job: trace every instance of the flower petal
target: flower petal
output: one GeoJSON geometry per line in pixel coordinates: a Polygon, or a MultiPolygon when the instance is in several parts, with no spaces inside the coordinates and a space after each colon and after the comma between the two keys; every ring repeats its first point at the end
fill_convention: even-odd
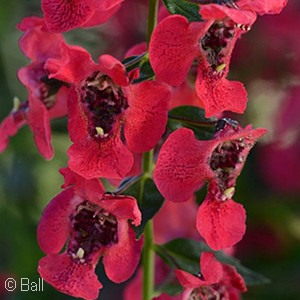
{"type": "Polygon", "coordinates": [[[22,113],[20,114],[20,118],[16,118],[15,119],[14,114],[18,114],[18,111],[14,112],[12,112],[1,122],[0,127],[0,153],[4,151],[7,147],[9,142],[9,137],[13,136],[17,133],[19,128],[23,127],[26,123],[26,121],[25,121],[22,113]]]}
{"type": "Polygon", "coordinates": [[[207,22],[199,22],[189,23],[185,17],[178,15],[173,15],[162,20],[156,27],[152,35],[149,47],[149,55],[150,61],[157,78],[171,85],[180,85],[185,79],[193,61],[199,53],[199,39],[205,32],[208,26],[207,22]]]}
{"type": "Polygon", "coordinates": [[[78,202],[83,201],[75,197],[73,188],[71,188],[61,192],[57,196],[52,199],[44,210],[37,229],[37,237],[39,245],[43,252],[48,253],[58,253],[62,248],[66,242],[69,234],[69,216],[74,208],[78,202]]]}
{"type": "Polygon", "coordinates": [[[27,113],[27,121],[30,128],[33,133],[35,143],[39,151],[44,158],[48,160],[52,159],[54,153],[52,145],[52,139],[50,123],[50,117],[47,109],[43,103],[32,95],[29,99],[30,106],[27,113]]]}
{"type": "Polygon", "coordinates": [[[64,185],[62,185],[63,188],[67,188],[69,186],[74,186],[74,190],[81,198],[86,199],[96,204],[99,204],[100,199],[101,200],[105,190],[103,185],[99,179],[91,179],[89,180],[84,178],[72,171],[68,168],[62,168],[58,171],[64,176],[65,181],[64,185]]]}
{"type": "Polygon", "coordinates": [[[84,23],[92,16],[93,12],[94,5],[94,1],[90,0],[84,0],[86,1],[78,0],[42,0],[42,8],[45,18],[46,23],[49,30],[53,32],[62,32],[67,31],[74,28],[79,27],[84,23]]]}
{"type": "Polygon", "coordinates": [[[99,205],[113,215],[118,219],[128,220],[132,220],[132,224],[136,226],[140,225],[141,221],[141,213],[138,207],[137,202],[133,197],[120,195],[116,196],[110,195],[105,195],[99,204],[99,205]]]}
{"type": "Polygon", "coordinates": [[[126,220],[118,220],[118,234],[119,242],[108,248],[104,255],[103,260],[105,271],[109,279],[110,279],[114,282],[119,283],[124,281],[130,278],[134,272],[139,262],[142,248],[143,244],[143,239],[136,241],[135,238],[135,233],[126,220]]]}
{"type": "Polygon", "coordinates": [[[54,78],[64,82],[66,82],[74,84],[79,83],[96,70],[96,65],[92,59],[91,55],[83,48],[78,46],[70,46],[65,43],[61,44],[61,55],[57,58],[49,58],[45,64],[45,69],[50,72],[49,78],[54,78]]]}
{"type": "Polygon", "coordinates": [[[196,83],[196,91],[198,96],[204,104],[205,112],[205,117],[219,116],[221,112],[228,111],[239,113],[243,113],[246,108],[247,98],[247,92],[242,83],[237,81],[230,81],[225,78],[216,78],[207,76],[203,76],[202,71],[198,67],[198,71],[196,83]]]}
{"type": "Polygon", "coordinates": [[[110,55],[101,55],[98,60],[99,64],[98,69],[103,73],[107,75],[112,79],[114,83],[120,86],[124,86],[128,85],[129,80],[126,74],[126,69],[124,65],[118,60],[112,56],[110,55]]]}
{"type": "Polygon", "coordinates": [[[204,279],[207,284],[213,284],[218,282],[222,279],[223,275],[223,269],[222,265],[215,257],[213,253],[209,252],[203,252],[201,255],[200,262],[201,274],[203,275],[204,279]]]}
{"type": "Polygon", "coordinates": [[[171,94],[169,89],[166,85],[152,81],[146,81],[139,84],[129,86],[126,90],[128,94],[128,99],[129,107],[125,114],[125,129],[124,127],[125,138],[129,148],[134,152],[139,153],[148,151],[154,147],[164,133],[167,121],[167,113],[171,94]]]}
{"type": "Polygon", "coordinates": [[[206,149],[205,144],[203,144],[196,139],[192,130],[184,128],[181,128],[172,133],[162,147],[159,154],[154,174],[154,180],[159,190],[166,199],[176,202],[181,202],[189,200],[193,194],[204,182],[207,176],[206,163],[205,159],[206,155],[205,151],[206,149]]]}
{"type": "Polygon", "coordinates": [[[115,136],[110,138],[110,139],[99,142],[93,140],[83,139],[74,143],[68,150],[69,161],[68,165],[71,170],[88,179],[100,177],[109,178],[123,178],[130,170],[133,164],[133,155],[122,142],[117,131],[115,136]]]}
{"type": "Polygon", "coordinates": [[[214,250],[220,250],[234,245],[240,241],[245,233],[246,227],[245,225],[246,215],[245,211],[242,205],[237,203],[230,199],[222,201],[211,199],[209,194],[199,208],[197,218],[197,228],[200,234],[206,241],[209,246],[214,250]]]}
{"type": "Polygon", "coordinates": [[[74,297],[78,297],[89,300],[97,299],[99,294],[99,289],[102,289],[102,285],[98,280],[95,274],[93,265],[85,263],[86,264],[81,263],[77,261],[73,261],[71,257],[68,254],[65,253],[57,255],[50,254],[43,258],[39,262],[38,271],[40,275],[45,281],[53,286],[58,290],[74,297]]]}

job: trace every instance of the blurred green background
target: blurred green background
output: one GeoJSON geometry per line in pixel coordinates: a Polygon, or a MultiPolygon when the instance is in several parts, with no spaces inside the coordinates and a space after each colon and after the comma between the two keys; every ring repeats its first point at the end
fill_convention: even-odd
{"type": "MultiPolygon", "coordinates": [[[[8,149],[0,156],[0,277],[29,278],[33,281],[38,281],[37,265],[39,258],[43,256],[36,242],[36,227],[43,209],[50,199],[59,192],[62,179],[57,169],[65,166],[67,161],[66,151],[70,143],[66,129],[66,120],[57,120],[52,122],[55,158],[47,163],[37,152],[30,130],[26,126],[20,130],[16,137],[11,138],[8,149]]],[[[262,165],[257,163],[261,145],[256,146],[252,152],[238,181],[235,200],[244,204],[247,212],[247,233],[235,252],[244,265],[270,278],[273,282],[267,286],[251,287],[242,299],[300,299],[300,206],[299,187],[292,191],[284,192],[273,188],[264,181],[261,171],[262,165]]],[[[275,116],[290,82],[298,78],[298,74],[288,70],[289,76],[281,65],[269,77],[270,64],[267,53],[262,52],[270,36],[263,34],[264,23],[259,23],[238,43],[232,66],[231,76],[244,82],[249,92],[249,102],[247,112],[244,117],[238,117],[242,125],[253,123],[257,127],[267,127],[270,131],[269,139],[271,139],[275,116]]],[[[12,100],[15,95],[22,100],[26,99],[27,92],[17,79],[16,74],[19,68],[29,63],[18,47],[19,32],[15,26],[25,16],[40,15],[40,1],[22,1],[12,0],[7,2],[2,0],[0,4],[0,121],[9,113],[12,107],[12,100]]],[[[87,31],[75,30],[67,34],[67,39],[73,43],[84,45],[95,57],[109,50],[101,32],[96,29],[87,31]]],[[[5,294],[1,285],[0,290],[0,299],[22,300],[31,299],[70,299],[72,298],[57,292],[45,283],[43,292],[15,292],[5,294]]],[[[121,299],[120,292],[123,285],[109,285],[106,278],[101,274],[100,279],[105,287],[100,293],[101,299],[121,299]]],[[[130,46],[143,40],[144,25],[143,23],[136,29],[130,46]]],[[[300,20],[300,8],[296,0],[285,9],[297,14],[300,20]]],[[[289,49],[296,59],[293,63],[299,64],[298,49],[293,49],[292,42],[289,49]]],[[[127,48],[119,46],[113,53],[120,57],[127,48]]],[[[282,27],[281,16],[274,16],[274,26],[282,27]]],[[[287,56],[286,49],[282,49],[282,56],[275,58],[275,62],[287,56]]],[[[274,35],[271,40],[282,39],[280,35],[274,35]]],[[[290,176],[300,176],[299,172],[290,176]]],[[[131,4],[135,1],[125,0],[131,4]]],[[[271,60],[272,69],[275,63],[271,60]]],[[[299,145],[299,134],[296,141],[299,145]]],[[[300,104],[298,114],[300,120],[300,104]]],[[[140,13],[145,13],[141,8],[140,13]]],[[[299,39],[295,34],[294,39],[299,39]]]]}

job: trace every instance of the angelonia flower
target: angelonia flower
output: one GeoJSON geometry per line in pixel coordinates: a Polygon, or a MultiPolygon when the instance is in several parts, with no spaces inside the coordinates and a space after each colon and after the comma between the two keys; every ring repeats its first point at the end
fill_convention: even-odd
{"type": "Polygon", "coordinates": [[[234,267],[226,264],[222,264],[215,258],[213,253],[209,252],[202,252],[200,260],[200,272],[197,274],[191,274],[179,269],[175,270],[176,275],[180,283],[185,288],[182,296],[182,300],[198,300],[219,299],[230,300],[239,299],[239,293],[247,291],[246,285],[242,276],[238,273],[234,267]]]}
{"type": "Polygon", "coordinates": [[[256,19],[256,13],[263,14],[268,14],[279,13],[286,4],[287,1],[278,1],[278,3],[261,3],[261,1],[239,1],[238,4],[231,7],[225,5],[213,4],[200,5],[200,13],[205,22],[189,22],[184,16],[178,15],[169,16],[162,20],[155,29],[150,42],[149,53],[151,64],[155,72],[158,79],[172,85],[179,85],[184,81],[193,62],[196,60],[197,64],[197,75],[195,85],[196,91],[198,96],[203,103],[205,109],[206,117],[216,116],[224,111],[230,111],[238,113],[243,113],[246,107],[247,99],[247,93],[242,83],[226,79],[229,71],[229,66],[232,53],[236,42],[244,32],[248,32],[256,19]]]}
{"type": "Polygon", "coordinates": [[[62,169],[62,173],[66,179],[63,191],[53,198],[45,209],[39,224],[37,234],[40,247],[46,255],[39,262],[38,271],[43,279],[60,291],[69,295],[86,299],[96,299],[102,285],[98,280],[94,271],[99,259],[103,256],[103,264],[108,278],[117,283],[123,282],[131,277],[138,264],[143,243],[143,238],[137,241],[132,226],[140,225],[141,215],[134,197],[120,195],[116,196],[105,194],[101,182],[97,179],[87,180],[67,169],[62,169]]]}
{"type": "MultiPolygon", "coordinates": [[[[122,61],[112,55],[103,53],[95,60],[86,49],[66,42],[63,33],[78,28],[85,29],[106,23],[127,1],[121,0],[41,0],[42,17],[25,17],[17,28],[23,32],[19,42],[20,49],[31,62],[19,70],[17,76],[28,92],[26,99],[21,102],[16,98],[11,113],[0,123],[0,153],[7,148],[10,139],[25,123],[30,127],[39,153],[47,160],[54,156],[50,120],[66,116],[70,144],[67,151],[68,166],[59,170],[64,177],[63,189],[45,207],[37,227],[37,239],[44,256],[39,260],[38,271],[41,277],[54,288],[68,295],[89,300],[97,299],[103,285],[98,279],[96,267],[100,261],[108,278],[115,283],[125,282],[135,273],[135,277],[127,287],[124,294],[126,300],[152,299],[161,300],[207,300],[211,299],[238,300],[241,293],[247,290],[245,281],[233,266],[218,261],[213,250],[231,253],[246,231],[246,212],[242,204],[234,200],[237,179],[253,146],[267,132],[264,128],[253,129],[251,124],[243,127],[233,120],[223,117],[224,112],[244,113],[248,99],[246,89],[241,82],[229,79],[230,63],[236,42],[249,31],[259,15],[280,13],[288,0],[220,0],[176,1],[175,7],[166,1],[162,1],[166,8],[157,18],[158,1],[149,1],[148,40],[137,45],[134,37],[128,36],[139,22],[129,21],[123,26],[125,15],[127,22],[128,7],[104,29],[100,39],[110,31],[113,38],[112,45],[126,40],[126,45],[136,44],[124,54],[125,43],[113,53],[126,58],[122,61]],[[197,129],[208,126],[207,135],[210,140],[198,140],[197,129]],[[201,204],[195,192],[207,185],[207,192],[201,204]],[[168,294],[170,287],[179,289],[177,294],[168,294]],[[195,275],[186,271],[193,269],[200,270],[195,275]],[[142,250],[143,258],[139,267],[142,250]]],[[[287,126],[279,126],[276,144],[268,146],[279,150],[268,156],[270,166],[265,174],[283,165],[274,162],[278,153],[286,153],[281,146],[290,146],[295,160],[300,143],[284,144],[286,135],[297,136],[298,119],[284,111],[280,118],[287,121],[287,126]]],[[[294,101],[300,92],[297,87],[293,94],[291,107],[298,108],[294,101]]],[[[287,169],[298,173],[291,159],[287,169]]],[[[288,181],[287,189],[297,185],[297,181],[288,181]]],[[[268,174],[273,183],[282,178],[268,174]]]]}
{"type": "Polygon", "coordinates": [[[184,128],[177,130],[171,134],[163,145],[158,156],[156,167],[154,173],[154,180],[158,188],[162,194],[167,200],[177,202],[187,201],[206,182],[208,182],[208,191],[205,199],[199,208],[197,218],[197,228],[199,232],[213,250],[217,250],[232,246],[238,242],[244,234],[245,230],[245,211],[242,205],[232,200],[235,189],[236,180],[242,169],[249,152],[259,138],[266,133],[266,129],[253,129],[250,125],[244,128],[237,124],[223,119],[219,124],[221,126],[210,141],[201,141],[196,139],[192,130],[184,128]]]}

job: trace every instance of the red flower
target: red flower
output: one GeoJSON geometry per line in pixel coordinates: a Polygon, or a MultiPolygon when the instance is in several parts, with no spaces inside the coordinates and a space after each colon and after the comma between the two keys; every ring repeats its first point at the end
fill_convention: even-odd
{"type": "Polygon", "coordinates": [[[50,76],[51,74],[49,67],[54,68],[51,60],[61,58],[76,66],[70,59],[76,57],[79,59],[85,54],[80,47],[72,46],[68,46],[65,42],[62,35],[48,32],[43,19],[35,17],[24,18],[18,28],[25,32],[20,41],[20,46],[24,54],[32,60],[31,64],[20,69],[18,73],[18,77],[28,90],[28,100],[17,105],[1,125],[0,151],[2,151],[7,147],[8,141],[8,137],[16,134],[17,130],[25,124],[28,123],[33,133],[35,142],[40,153],[47,159],[53,158],[53,150],[51,142],[51,136],[50,119],[61,117],[67,114],[66,100],[68,92],[67,84],[50,76]]]}
{"type": "Polygon", "coordinates": [[[55,197],[48,205],[44,211],[38,227],[38,241],[41,248],[47,255],[39,261],[38,271],[43,279],[60,291],[75,297],[81,297],[85,299],[97,299],[98,291],[102,286],[94,272],[99,258],[103,255],[103,263],[107,276],[113,281],[117,283],[127,280],[133,273],[139,261],[142,245],[142,240],[136,241],[134,232],[127,220],[132,220],[133,225],[138,226],[141,221],[141,214],[134,198],[127,196],[115,196],[105,195],[101,183],[96,179],[86,180],[66,169],[62,169],[67,179],[65,185],[75,185],[66,189],[55,197]],[[59,253],[65,244],[66,248],[63,253],[59,253]]]}
{"type": "Polygon", "coordinates": [[[197,229],[212,249],[216,250],[232,246],[242,238],[245,230],[245,213],[243,207],[232,200],[236,179],[240,173],[250,150],[254,144],[266,131],[265,129],[257,129],[253,130],[250,125],[243,129],[243,128],[237,125],[226,124],[225,127],[217,132],[212,140],[206,141],[200,141],[195,138],[192,130],[184,128],[178,130],[171,134],[162,147],[157,160],[156,168],[154,172],[154,180],[159,190],[166,199],[176,202],[187,201],[207,180],[209,183],[207,196],[199,209],[197,219],[197,229]]]}
{"type": "Polygon", "coordinates": [[[68,151],[70,168],[77,173],[86,178],[104,177],[109,178],[123,178],[130,170],[133,164],[133,153],[143,153],[154,147],[164,132],[167,120],[167,112],[169,104],[170,90],[166,85],[152,81],[146,81],[139,84],[129,85],[129,81],[123,64],[111,56],[102,54],[99,58],[99,64],[87,65],[83,59],[79,61],[76,66],[67,63],[63,60],[51,60],[53,77],[57,79],[70,82],[72,80],[75,85],[71,90],[68,99],[69,121],[68,126],[71,139],[73,143],[68,151]]]}
{"type": "Polygon", "coordinates": [[[124,0],[103,0],[99,1],[89,0],[42,0],[42,8],[45,18],[46,23],[49,31],[54,32],[62,32],[70,30],[79,27],[90,27],[99,25],[106,22],[116,11],[120,8],[121,4],[124,0]]]}
{"type": "Polygon", "coordinates": [[[286,3],[286,1],[271,5],[271,3],[255,3],[260,1],[238,1],[239,10],[225,6],[215,4],[201,5],[200,14],[207,22],[195,22],[189,23],[185,17],[177,15],[170,16],[161,21],[155,29],[152,36],[149,49],[150,61],[158,79],[162,80],[172,85],[178,85],[184,81],[192,63],[196,58],[198,61],[198,73],[196,81],[196,90],[199,97],[203,103],[207,117],[217,115],[224,111],[229,110],[238,113],[243,113],[246,107],[247,98],[247,94],[242,84],[236,81],[228,81],[226,77],[228,73],[230,60],[233,49],[236,42],[243,32],[247,31],[254,22],[256,18],[256,10],[260,13],[277,13],[286,3]]]}
{"type": "Polygon", "coordinates": [[[215,259],[214,255],[210,252],[203,252],[200,261],[200,268],[201,272],[197,275],[193,275],[181,270],[174,270],[179,281],[184,288],[182,300],[195,299],[210,299],[215,298],[229,300],[239,299],[239,291],[245,292],[247,289],[243,278],[239,275],[234,267],[226,264],[222,264],[215,259]]]}

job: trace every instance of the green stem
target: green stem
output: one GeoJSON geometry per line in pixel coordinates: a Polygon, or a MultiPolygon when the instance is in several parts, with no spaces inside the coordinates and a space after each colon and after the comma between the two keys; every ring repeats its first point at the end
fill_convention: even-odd
{"type": "Polygon", "coordinates": [[[157,23],[158,5],[158,0],[149,0],[149,4],[148,19],[148,25],[147,40],[147,44],[149,44],[151,37],[153,31],[157,23]]]}
{"type": "MultiPolygon", "coordinates": [[[[155,255],[153,241],[153,221],[149,220],[145,226],[144,237],[144,243],[142,260],[143,272],[143,300],[151,300],[154,296],[154,278],[155,270],[154,261],[155,255]]],[[[150,151],[143,154],[143,168],[144,172],[141,184],[142,184],[141,189],[144,190],[144,185],[146,178],[150,178],[153,170],[153,150],[150,151]]],[[[143,191],[142,194],[145,192],[143,191]]]]}
{"type": "Polygon", "coordinates": [[[142,261],[143,269],[143,300],[151,300],[154,296],[154,276],[155,272],[154,263],[155,254],[153,250],[153,223],[150,219],[146,225],[144,235],[144,244],[142,261]]]}
{"type": "MultiPolygon", "coordinates": [[[[143,300],[152,300],[154,296],[154,283],[155,267],[155,255],[153,241],[154,234],[153,233],[153,221],[149,220],[145,226],[144,237],[144,243],[142,259],[143,275],[143,300]]],[[[152,33],[157,23],[158,4],[158,0],[149,0],[148,22],[147,43],[149,45],[152,33]]],[[[145,179],[151,177],[153,169],[153,150],[150,151],[143,154],[143,172],[144,170],[143,178],[145,179]]],[[[145,187],[140,187],[142,191],[145,187]]]]}

